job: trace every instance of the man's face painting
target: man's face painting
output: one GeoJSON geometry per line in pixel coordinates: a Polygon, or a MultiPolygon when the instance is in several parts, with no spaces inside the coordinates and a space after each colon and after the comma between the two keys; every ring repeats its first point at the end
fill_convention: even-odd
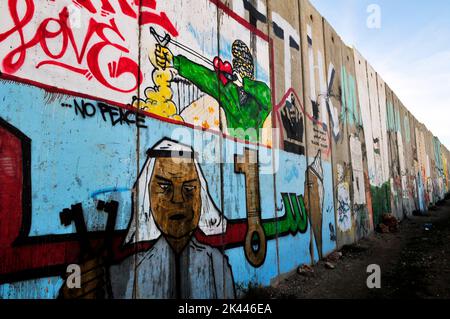
{"type": "Polygon", "coordinates": [[[151,201],[151,209],[156,223],[161,232],[166,236],[178,239],[188,236],[197,228],[199,222],[201,210],[201,186],[198,174],[193,159],[183,159],[177,158],[176,162],[172,158],[156,158],[155,165],[149,187],[149,194],[151,201]]]}

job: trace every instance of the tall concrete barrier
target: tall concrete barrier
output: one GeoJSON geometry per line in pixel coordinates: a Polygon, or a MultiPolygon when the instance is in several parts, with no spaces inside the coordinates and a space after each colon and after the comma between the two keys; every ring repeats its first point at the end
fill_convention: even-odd
{"type": "Polygon", "coordinates": [[[415,211],[424,213],[450,193],[450,152],[411,114],[372,66],[356,49],[350,47],[307,0],[265,1],[232,0],[134,1],[126,0],[2,1],[0,5],[0,213],[0,298],[229,298],[240,297],[252,286],[270,286],[302,265],[315,263],[336,250],[371,235],[387,213],[401,219],[415,211]],[[87,284],[78,289],[68,288],[74,269],[87,284]]]}

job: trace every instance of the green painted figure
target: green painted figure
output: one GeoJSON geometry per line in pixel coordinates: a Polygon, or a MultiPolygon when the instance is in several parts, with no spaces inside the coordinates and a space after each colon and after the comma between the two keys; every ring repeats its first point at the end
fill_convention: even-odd
{"type": "Polygon", "coordinates": [[[271,90],[265,83],[254,79],[254,65],[252,56],[248,47],[241,40],[236,40],[232,45],[233,65],[228,62],[223,62],[218,56],[213,60],[214,70],[196,63],[181,55],[174,56],[168,48],[157,45],[155,52],[157,64],[162,68],[172,67],[177,70],[179,75],[185,78],[194,84],[203,92],[216,99],[225,112],[229,129],[232,136],[252,141],[259,140],[260,130],[272,110],[271,90]]]}

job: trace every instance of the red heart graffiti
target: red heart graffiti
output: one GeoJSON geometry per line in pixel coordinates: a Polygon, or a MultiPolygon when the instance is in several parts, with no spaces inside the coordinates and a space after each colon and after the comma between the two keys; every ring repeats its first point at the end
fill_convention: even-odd
{"type": "Polygon", "coordinates": [[[230,78],[232,78],[233,72],[232,66],[228,61],[224,62],[219,57],[215,57],[213,62],[215,71],[219,73],[219,78],[225,86],[228,83],[230,78]],[[229,75],[228,77],[226,76],[229,75]]]}

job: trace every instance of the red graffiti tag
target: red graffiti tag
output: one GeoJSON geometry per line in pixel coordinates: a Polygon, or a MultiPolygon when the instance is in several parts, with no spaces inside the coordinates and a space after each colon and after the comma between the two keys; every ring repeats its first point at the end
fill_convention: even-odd
{"type": "MultiPolygon", "coordinates": [[[[22,45],[25,41],[23,32],[23,28],[32,20],[34,12],[35,7],[34,6],[33,0],[26,0],[25,4],[26,10],[24,15],[22,19],[19,18],[19,14],[17,10],[17,0],[9,0],[8,3],[9,8],[11,17],[14,23],[14,27],[8,31],[4,33],[0,34],[0,42],[4,41],[7,38],[11,35],[17,32],[19,35],[22,45]]],[[[16,65],[21,65],[24,63],[26,56],[26,51],[21,50],[19,53],[20,54],[16,62],[16,65]]]]}
{"type": "MultiPolygon", "coordinates": [[[[34,16],[35,10],[34,0],[25,0],[24,13],[18,13],[18,0],[8,0],[8,7],[11,18],[14,23],[14,27],[4,33],[0,33],[0,43],[15,33],[19,35],[19,45],[10,52],[6,54],[2,62],[3,73],[14,74],[25,64],[27,51],[39,45],[45,55],[43,59],[36,63],[36,68],[52,65],[84,76],[89,80],[95,79],[104,86],[112,90],[124,93],[132,92],[142,83],[143,77],[137,62],[123,55],[130,54],[129,50],[124,46],[111,40],[112,36],[126,42],[113,17],[106,23],[97,21],[91,16],[81,46],[77,44],[74,34],[69,22],[69,13],[68,8],[64,7],[56,18],[46,18],[37,26],[35,34],[29,39],[25,39],[24,30],[30,23],[34,16]],[[104,68],[100,66],[105,62],[103,53],[108,48],[114,48],[120,55],[117,61],[107,61],[109,74],[105,74],[104,68]],[[119,87],[110,81],[126,74],[130,74],[134,79],[128,88],[119,87]],[[59,60],[67,56],[70,50],[75,56],[77,60],[72,63],[65,63],[59,60]],[[59,45],[57,51],[48,49],[51,40],[59,45]]],[[[161,26],[174,36],[179,34],[164,13],[157,13],[145,11],[141,13],[140,24],[156,24],[161,26]]],[[[124,15],[136,19],[137,15],[131,4],[124,0],[117,0],[124,15]]],[[[90,0],[73,0],[77,5],[94,14],[98,11],[90,0]]],[[[114,14],[115,10],[108,0],[102,0],[101,15],[114,14]]],[[[142,7],[156,9],[156,1],[152,0],[142,1],[142,7]]],[[[139,0],[133,0],[133,4],[139,7],[139,0]]]]}
{"type": "MultiPolygon", "coordinates": [[[[154,24],[158,25],[162,27],[173,36],[178,36],[178,32],[164,12],[159,13],[148,11],[141,10],[141,14],[140,25],[154,24]]],[[[126,0],[117,0],[121,9],[122,13],[128,16],[133,18],[137,18],[137,14],[135,10],[130,3],[126,0]]],[[[72,0],[75,4],[86,9],[90,12],[94,14],[98,12],[98,11],[92,3],[92,0],[72,0]]],[[[111,4],[109,0],[102,0],[100,10],[102,15],[105,16],[111,14],[115,14],[116,12],[111,4]]],[[[142,8],[156,10],[156,0],[142,0],[141,5],[139,0],[132,0],[134,6],[138,8],[140,4],[142,8]]]]}
{"type": "MultiPolygon", "coordinates": [[[[91,0],[73,0],[74,4],[81,8],[82,7],[86,9],[93,14],[97,13],[97,10],[93,4],[91,0]]],[[[120,6],[123,13],[131,17],[135,18],[137,17],[136,13],[131,6],[126,0],[118,0],[120,6]]],[[[101,0],[102,5],[101,8],[101,14],[104,16],[116,13],[113,7],[108,0],[101,0]]],[[[134,4],[137,5],[139,4],[139,0],[134,0],[134,4]]]]}
{"type": "MultiPolygon", "coordinates": [[[[176,29],[170,21],[166,14],[163,12],[158,13],[147,11],[142,11],[141,14],[140,25],[154,24],[158,25],[162,27],[174,37],[178,36],[178,33],[176,29]]],[[[142,8],[148,8],[154,10],[156,9],[156,0],[142,0],[142,8]]]]}

